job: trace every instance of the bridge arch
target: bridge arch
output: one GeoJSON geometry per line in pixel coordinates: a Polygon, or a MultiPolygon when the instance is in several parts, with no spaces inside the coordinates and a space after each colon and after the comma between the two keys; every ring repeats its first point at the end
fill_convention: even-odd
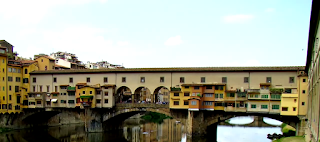
{"type": "Polygon", "coordinates": [[[154,98],[151,93],[149,89],[150,88],[148,88],[144,86],[141,86],[137,88],[136,89],[134,92],[134,100],[132,100],[136,103],[144,101],[146,102],[150,102],[150,103],[154,102],[154,98]]]}
{"type": "Polygon", "coordinates": [[[168,91],[170,91],[167,87],[163,86],[161,86],[157,87],[154,91],[153,94],[155,98],[155,102],[164,102],[169,103],[169,96],[170,92],[168,91]]]}
{"type": "Polygon", "coordinates": [[[133,94],[130,88],[126,86],[122,86],[118,88],[115,95],[115,103],[119,103],[130,102],[132,101],[132,94],[133,94]]]}

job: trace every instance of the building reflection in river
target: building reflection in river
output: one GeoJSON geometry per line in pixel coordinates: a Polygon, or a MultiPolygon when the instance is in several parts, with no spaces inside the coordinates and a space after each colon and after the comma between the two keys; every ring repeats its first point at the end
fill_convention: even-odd
{"type": "Polygon", "coordinates": [[[14,131],[0,134],[0,142],[156,142],[206,142],[210,142],[218,140],[220,142],[256,142],[257,140],[260,142],[271,142],[265,137],[269,133],[279,133],[281,132],[279,127],[268,128],[244,127],[218,126],[217,135],[217,139],[214,137],[210,137],[206,139],[202,138],[195,138],[192,140],[186,138],[185,130],[184,126],[180,123],[176,123],[174,119],[167,119],[161,124],[147,123],[143,120],[139,119],[130,119],[124,123],[124,127],[123,130],[107,132],[103,133],[85,133],[83,124],[73,125],[67,125],[56,127],[52,127],[45,129],[30,129],[18,131],[14,131]]]}

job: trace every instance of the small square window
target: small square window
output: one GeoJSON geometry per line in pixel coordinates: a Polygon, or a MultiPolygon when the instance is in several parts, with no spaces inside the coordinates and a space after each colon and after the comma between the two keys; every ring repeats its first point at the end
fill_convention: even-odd
{"type": "Polygon", "coordinates": [[[104,80],[103,78],[104,83],[107,83],[108,81],[108,77],[104,77],[104,80]]]}
{"type": "Polygon", "coordinates": [[[164,82],[164,77],[160,77],[160,82],[164,82]]]}
{"type": "Polygon", "coordinates": [[[303,82],[306,82],[306,79],[303,79],[303,82]]]}
{"type": "Polygon", "coordinates": [[[196,90],[199,90],[200,87],[198,86],[194,86],[195,91],[196,90]]]}
{"type": "Polygon", "coordinates": [[[306,91],[304,90],[302,90],[302,92],[304,95],[306,91]]]}
{"type": "Polygon", "coordinates": [[[266,77],[266,83],[271,83],[272,81],[271,77],[266,77]]]}
{"type": "Polygon", "coordinates": [[[126,81],[126,77],[122,77],[122,83],[125,83],[126,81]]]}
{"type": "Polygon", "coordinates": [[[69,79],[69,83],[73,83],[73,78],[71,76],[69,79]]]}
{"type": "Polygon", "coordinates": [[[145,77],[141,77],[140,80],[141,83],[145,83],[145,77]]]}
{"type": "Polygon", "coordinates": [[[227,83],[227,77],[222,77],[222,83],[227,83]]]}
{"type": "Polygon", "coordinates": [[[36,79],[37,78],[33,77],[33,83],[36,83],[36,79]]]}
{"type": "Polygon", "coordinates": [[[296,107],[293,107],[293,111],[296,111],[296,107]]]}
{"type": "Polygon", "coordinates": [[[205,83],[205,77],[201,77],[201,83],[205,83]]]}
{"type": "Polygon", "coordinates": [[[105,103],[108,103],[108,99],[105,99],[105,103]]]}
{"type": "Polygon", "coordinates": [[[180,77],[180,83],[184,83],[185,82],[185,78],[184,77],[180,77]]]}
{"type": "Polygon", "coordinates": [[[289,77],[289,83],[294,83],[294,79],[295,81],[294,77],[289,77]]]}
{"type": "Polygon", "coordinates": [[[249,77],[244,77],[244,83],[249,83],[249,77]]]}
{"type": "Polygon", "coordinates": [[[53,82],[57,82],[57,78],[55,76],[53,79],[53,82]]]}
{"type": "Polygon", "coordinates": [[[302,102],[302,106],[306,105],[305,104],[305,102],[302,102]]]}
{"type": "Polygon", "coordinates": [[[92,94],[92,91],[90,91],[90,94],[92,94]]]}
{"type": "Polygon", "coordinates": [[[86,79],[86,83],[87,81],[89,84],[90,80],[90,77],[87,77],[86,79]]]}
{"type": "Polygon", "coordinates": [[[83,94],[85,94],[85,91],[83,91],[83,94]]]}

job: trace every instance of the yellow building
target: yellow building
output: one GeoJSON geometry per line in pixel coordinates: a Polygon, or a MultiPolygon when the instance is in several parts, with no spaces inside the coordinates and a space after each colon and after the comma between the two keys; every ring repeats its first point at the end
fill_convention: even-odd
{"type": "Polygon", "coordinates": [[[55,70],[55,59],[52,58],[46,55],[35,55],[35,59],[33,60],[37,61],[39,66],[39,70],[55,70]]]}
{"type": "Polygon", "coordinates": [[[7,112],[7,88],[6,90],[7,82],[7,60],[6,47],[2,47],[0,44],[0,72],[1,70],[0,77],[0,100],[1,106],[0,112],[3,113],[7,112]]]}
{"type": "Polygon", "coordinates": [[[80,94],[80,102],[82,107],[88,107],[95,108],[97,102],[96,101],[96,97],[97,89],[101,88],[99,87],[89,86],[85,86],[79,90],[80,94]]]}

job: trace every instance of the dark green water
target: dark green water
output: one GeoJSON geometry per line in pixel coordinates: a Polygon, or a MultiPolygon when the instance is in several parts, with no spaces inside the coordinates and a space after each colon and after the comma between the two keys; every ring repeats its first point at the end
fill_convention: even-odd
{"type": "MultiPolygon", "coordinates": [[[[176,123],[176,121],[172,119],[167,119],[161,124],[152,123],[148,123],[140,119],[130,119],[125,122],[125,126],[122,130],[103,133],[85,133],[84,129],[84,125],[80,124],[67,125],[56,127],[51,127],[47,129],[32,129],[16,131],[5,133],[0,134],[0,142],[200,142],[213,141],[217,138],[210,137],[209,139],[201,138],[197,138],[192,140],[187,138],[184,132],[185,128],[181,123],[176,123]]],[[[218,133],[217,140],[220,142],[271,142],[265,137],[269,133],[280,133],[280,128],[254,128],[238,127],[222,126],[218,126],[218,133]]]]}

